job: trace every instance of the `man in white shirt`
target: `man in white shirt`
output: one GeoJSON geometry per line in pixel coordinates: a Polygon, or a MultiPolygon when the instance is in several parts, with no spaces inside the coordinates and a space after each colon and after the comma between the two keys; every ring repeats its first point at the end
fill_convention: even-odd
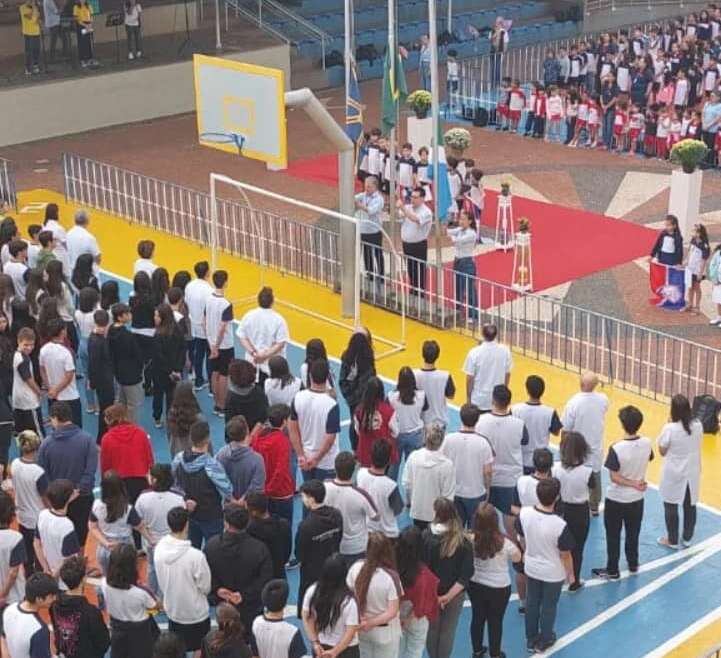
{"type": "Polygon", "coordinates": [[[592,468],[594,476],[594,485],[590,490],[589,502],[592,516],[598,517],[602,493],[601,472],[603,457],[603,443],[605,428],[605,418],[609,405],[608,399],[605,394],[594,392],[599,383],[598,375],[590,372],[586,372],[581,375],[580,385],[581,391],[573,396],[567,403],[561,419],[564,430],[579,432],[585,437],[590,449],[588,463],[592,468]]]}
{"type": "Polygon", "coordinates": [[[19,239],[13,239],[10,243],[8,248],[11,259],[3,266],[3,273],[9,275],[12,279],[16,296],[24,298],[26,292],[29,269],[27,264],[28,252],[28,247],[27,243],[19,239]]]}
{"type": "Polygon", "coordinates": [[[60,319],[53,319],[48,322],[48,329],[49,341],[41,349],[39,355],[39,363],[42,380],[47,390],[49,405],[56,401],[63,401],[68,403],[72,411],[72,419],[74,424],[82,429],[82,409],[79,394],[76,383],[74,358],[69,349],[65,347],[66,335],[65,323],[60,319]]]}
{"type": "Polygon", "coordinates": [[[75,226],[68,231],[66,240],[70,270],[66,275],[69,279],[72,276],[78,257],[83,254],[88,254],[92,255],[94,262],[93,270],[97,273],[99,264],[101,259],[101,254],[97,240],[88,230],[89,218],[87,211],[81,209],[76,211],[75,216],[75,226]]]}
{"type": "MultiPolygon", "coordinates": [[[[213,292],[213,286],[207,281],[210,269],[208,261],[199,261],[193,266],[197,278],[187,284],[184,293],[184,300],[188,310],[190,321],[192,338],[189,357],[194,371],[194,390],[199,391],[208,384],[203,375],[203,366],[208,354],[208,347],[205,329],[204,314],[207,303],[213,292]]],[[[209,381],[211,373],[207,372],[209,381]]]]}
{"type": "Polygon", "coordinates": [[[382,248],[382,213],[384,206],[384,197],[378,190],[378,179],[374,176],[367,176],[364,182],[364,192],[357,194],[355,198],[355,217],[360,223],[361,240],[363,245],[364,268],[369,281],[374,281],[374,260],[375,262],[375,272],[381,279],[384,275],[384,258],[382,248]]]}
{"type": "Polygon", "coordinates": [[[207,336],[209,355],[208,365],[212,373],[212,391],[215,403],[214,411],[219,415],[224,414],[229,366],[234,357],[233,335],[230,326],[233,320],[233,306],[226,298],[224,292],[227,285],[228,275],[225,270],[217,270],[212,277],[215,289],[207,301],[205,311],[205,328],[207,336]]]}
{"type": "Polygon", "coordinates": [[[422,347],[423,367],[419,369],[413,369],[417,388],[424,392],[428,407],[422,414],[423,421],[426,428],[434,424],[440,425],[445,429],[448,423],[448,417],[447,400],[454,398],[456,389],[452,376],[448,371],[436,369],[435,364],[440,354],[440,345],[434,340],[429,340],[424,342],[422,347]]]}
{"type": "Polygon", "coordinates": [[[274,301],[273,289],[269,287],[263,287],[258,295],[258,308],[248,311],[241,320],[237,333],[241,344],[246,351],[246,359],[258,367],[258,383],[262,386],[269,373],[268,361],[272,356],[279,355],[286,357],[286,345],[289,339],[288,327],[284,318],[272,308],[274,301]]]}
{"type": "Polygon", "coordinates": [[[454,501],[464,526],[470,528],[478,505],[486,498],[491,486],[494,456],[491,446],[487,438],[478,434],[475,428],[480,416],[478,408],[473,405],[466,404],[461,407],[460,414],[462,430],[446,435],[440,451],[453,462],[455,475],[455,496],[454,501]]]}
{"type": "Polygon", "coordinates": [[[425,189],[420,187],[413,190],[411,194],[411,203],[407,206],[399,199],[397,203],[399,215],[403,221],[401,227],[401,236],[403,252],[407,257],[407,267],[411,288],[411,295],[422,295],[426,287],[426,267],[428,244],[428,238],[433,222],[433,216],[431,211],[425,203],[425,189]]]}
{"type": "Polygon", "coordinates": [[[338,434],[340,430],[340,413],[337,401],[327,393],[327,382],[329,370],[327,361],[320,359],[312,362],[309,369],[310,387],[297,393],[292,403],[289,427],[290,440],[297,455],[304,482],[314,479],[324,481],[335,477],[335,458],[338,453],[338,434]]]}
{"type": "Polygon", "coordinates": [[[492,405],[492,396],[494,387],[501,384],[508,386],[512,367],[512,358],[509,348],[497,342],[498,328],[492,324],[486,324],[482,330],[483,340],[481,344],[471,349],[466,358],[463,369],[466,376],[467,403],[476,405],[482,413],[490,412],[492,405]]]}

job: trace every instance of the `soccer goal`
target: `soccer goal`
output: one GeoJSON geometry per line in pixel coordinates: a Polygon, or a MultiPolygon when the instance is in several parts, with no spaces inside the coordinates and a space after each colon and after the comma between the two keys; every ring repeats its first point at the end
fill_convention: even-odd
{"type": "MultiPolygon", "coordinates": [[[[243,243],[242,252],[258,263],[260,272],[258,287],[265,285],[266,276],[269,271],[278,271],[303,277],[339,290],[341,280],[353,283],[353,316],[346,321],[328,316],[312,308],[313,302],[310,298],[307,305],[286,299],[280,294],[275,295],[276,304],[350,332],[363,328],[363,308],[360,297],[363,259],[361,252],[360,222],[354,217],[293,198],[217,173],[210,173],[210,241],[212,266],[215,270],[219,252],[239,253],[238,244],[243,243]],[[227,215],[217,193],[220,185],[230,186],[240,194],[248,211],[241,217],[227,215]],[[262,202],[251,203],[251,198],[271,202],[275,207],[284,206],[301,211],[316,218],[315,224],[298,222],[276,213],[267,213],[261,208],[262,202]],[[355,238],[351,253],[344,253],[338,231],[322,228],[317,225],[350,223],[355,228],[355,238]],[[356,265],[352,278],[340,276],[345,256],[356,265]]],[[[404,351],[406,342],[406,287],[402,281],[403,262],[389,235],[383,230],[394,265],[391,269],[399,275],[393,286],[397,292],[400,303],[400,318],[397,336],[390,336],[386,333],[373,332],[373,342],[385,346],[375,357],[379,359],[404,351]]],[[[255,294],[231,301],[238,307],[248,306],[257,302],[255,294]]]]}

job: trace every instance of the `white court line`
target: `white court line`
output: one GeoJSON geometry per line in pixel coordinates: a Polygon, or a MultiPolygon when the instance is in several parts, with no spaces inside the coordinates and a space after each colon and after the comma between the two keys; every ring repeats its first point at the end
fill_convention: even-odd
{"type": "Polygon", "coordinates": [[[541,655],[547,656],[553,655],[585,635],[594,630],[645,598],[649,596],[673,580],[682,575],[721,550],[721,540],[714,538],[714,543],[687,561],[661,576],[597,615],[592,619],[577,627],[572,631],[563,636],[548,650],[541,655]]]}
{"type": "Polygon", "coordinates": [[[713,623],[721,618],[721,607],[719,607],[704,616],[689,626],[680,633],[674,636],[664,643],[652,651],[646,654],[643,658],[662,658],[672,650],[676,648],[697,633],[707,626],[713,623]]]}

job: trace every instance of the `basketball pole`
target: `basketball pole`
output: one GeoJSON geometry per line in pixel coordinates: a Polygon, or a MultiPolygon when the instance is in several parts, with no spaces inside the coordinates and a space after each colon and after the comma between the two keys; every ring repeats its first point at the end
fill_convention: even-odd
{"type": "MultiPolygon", "coordinates": [[[[433,154],[433,179],[435,187],[433,197],[435,226],[436,230],[436,291],[442,290],[443,266],[441,240],[441,225],[439,213],[439,154],[440,112],[438,70],[438,57],[437,34],[436,0],[429,0],[428,5],[429,27],[429,37],[431,53],[431,84],[432,106],[433,154]]],[[[440,304],[441,314],[444,306],[440,304]]]]}

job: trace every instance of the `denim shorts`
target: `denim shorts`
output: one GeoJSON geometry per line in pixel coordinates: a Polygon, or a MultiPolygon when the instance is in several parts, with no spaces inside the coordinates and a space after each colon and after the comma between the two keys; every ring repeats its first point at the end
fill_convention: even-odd
{"type": "Polygon", "coordinates": [[[492,486],[490,489],[489,502],[501,512],[506,515],[510,515],[513,502],[515,487],[504,487],[492,486]]]}

